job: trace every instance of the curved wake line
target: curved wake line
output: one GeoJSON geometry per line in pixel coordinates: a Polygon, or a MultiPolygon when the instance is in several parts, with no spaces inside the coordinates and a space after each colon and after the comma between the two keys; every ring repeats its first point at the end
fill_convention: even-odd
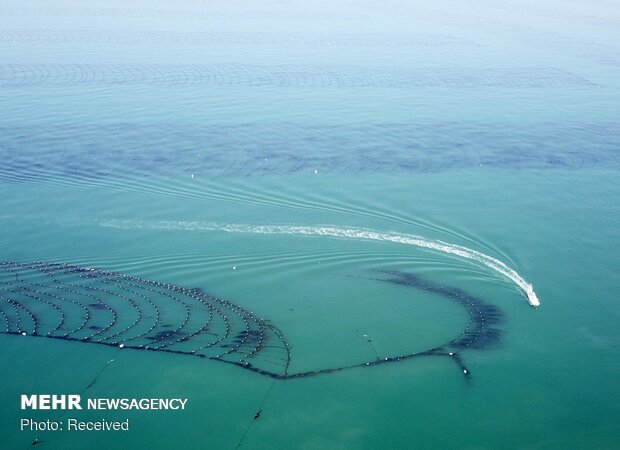
{"type": "Polygon", "coordinates": [[[538,307],[540,302],[531,284],[524,279],[514,270],[501,261],[483,253],[466,247],[439,241],[428,240],[419,236],[390,232],[386,233],[368,229],[352,228],[343,228],[328,226],[255,225],[223,224],[194,221],[158,221],[154,222],[110,220],[101,222],[100,226],[107,227],[129,229],[160,229],[194,231],[218,231],[236,233],[295,235],[326,236],[343,238],[391,242],[421,247],[461,257],[481,263],[512,281],[523,290],[530,305],[538,307]]]}

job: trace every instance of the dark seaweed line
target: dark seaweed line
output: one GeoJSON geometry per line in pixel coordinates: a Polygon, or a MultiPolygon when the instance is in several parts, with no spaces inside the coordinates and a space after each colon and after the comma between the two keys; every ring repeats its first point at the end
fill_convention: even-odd
{"type": "Polygon", "coordinates": [[[149,9],[127,8],[89,8],[85,7],[75,8],[42,8],[22,7],[20,8],[4,8],[2,12],[6,16],[20,16],[27,17],[32,16],[55,17],[112,18],[161,18],[168,19],[172,17],[177,18],[208,20],[218,21],[225,20],[235,21],[240,20],[304,20],[316,20],[332,22],[355,20],[365,21],[370,20],[370,16],[356,13],[320,12],[313,12],[299,13],[292,11],[281,10],[273,11],[247,10],[232,12],[198,9],[159,9],[153,8],[149,9]]]}
{"type": "Polygon", "coordinates": [[[263,66],[229,65],[208,66],[190,65],[171,66],[159,65],[93,65],[85,64],[43,65],[5,64],[0,67],[0,87],[69,86],[81,85],[110,86],[133,86],[137,85],[182,86],[204,85],[223,86],[337,88],[477,88],[481,87],[496,88],[560,88],[593,87],[596,85],[585,78],[554,68],[532,68],[450,69],[398,71],[388,68],[373,68],[342,66],[263,66]]]}
{"type": "Polygon", "coordinates": [[[620,140],[618,124],[542,124],[532,127],[494,127],[475,124],[469,129],[450,124],[432,127],[398,124],[373,124],[365,126],[303,128],[291,125],[257,126],[250,124],[223,127],[159,125],[150,126],[119,123],[111,125],[10,127],[0,127],[0,180],[11,182],[33,182],[51,180],[69,184],[94,182],[111,177],[159,175],[214,178],[222,177],[283,176],[305,171],[322,173],[431,172],[469,168],[530,169],[554,169],[577,170],[588,167],[618,168],[620,160],[617,150],[620,140]],[[228,149],[223,155],[220,148],[228,149]],[[344,148],[348,151],[334,151],[344,148]]]}
{"type": "Polygon", "coordinates": [[[470,168],[526,169],[530,168],[579,170],[585,167],[606,166],[618,166],[612,155],[600,154],[582,154],[568,152],[564,154],[524,153],[517,148],[511,148],[512,153],[482,155],[476,148],[466,149],[462,147],[455,154],[445,154],[440,151],[418,149],[407,154],[395,156],[393,151],[381,151],[371,155],[361,152],[355,152],[342,156],[285,155],[271,156],[267,163],[254,156],[246,154],[227,163],[218,159],[217,155],[204,154],[193,159],[187,157],[188,163],[180,160],[168,165],[157,160],[156,155],[150,155],[151,159],[139,159],[125,158],[126,164],[101,159],[93,163],[87,160],[82,163],[69,155],[48,166],[36,161],[33,156],[22,154],[18,160],[12,163],[2,163],[0,169],[0,180],[11,182],[33,182],[51,180],[86,182],[121,176],[159,175],[215,178],[226,177],[281,176],[317,170],[320,174],[375,173],[390,171],[410,173],[437,172],[470,168]]]}
{"type": "Polygon", "coordinates": [[[391,283],[411,287],[440,295],[463,306],[469,313],[469,322],[459,337],[452,340],[443,346],[453,348],[468,348],[483,349],[499,343],[502,331],[495,327],[502,319],[502,313],[496,306],[488,304],[481,299],[475,297],[459,289],[436,284],[409,273],[398,271],[383,271],[382,273],[392,276],[390,278],[382,280],[391,283]]]}
{"type": "Polygon", "coordinates": [[[315,35],[291,33],[258,32],[254,33],[188,32],[182,33],[163,30],[155,30],[146,32],[114,31],[91,29],[59,30],[31,29],[27,30],[13,29],[0,29],[0,43],[25,44],[41,43],[50,44],[75,42],[89,44],[93,43],[131,45],[282,45],[358,47],[378,46],[399,47],[435,47],[451,45],[464,46],[475,45],[466,40],[447,35],[393,35],[382,33],[315,35]]]}

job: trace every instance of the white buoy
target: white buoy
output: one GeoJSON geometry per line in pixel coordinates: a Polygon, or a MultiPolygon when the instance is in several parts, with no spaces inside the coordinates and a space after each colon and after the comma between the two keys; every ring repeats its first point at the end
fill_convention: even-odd
{"type": "Polygon", "coordinates": [[[455,354],[453,352],[449,352],[449,355],[452,356],[455,354]]]}
{"type": "Polygon", "coordinates": [[[27,333],[25,332],[21,332],[22,337],[23,336],[26,336],[27,333]]]}
{"type": "Polygon", "coordinates": [[[126,346],[122,343],[120,344],[119,345],[120,350],[121,349],[125,347],[126,346]]]}
{"type": "Polygon", "coordinates": [[[315,169],[314,172],[316,175],[318,172],[318,170],[315,169]]]}
{"type": "Polygon", "coordinates": [[[236,266],[232,266],[232,270],[236,270],[238,268],[236,266]]]}

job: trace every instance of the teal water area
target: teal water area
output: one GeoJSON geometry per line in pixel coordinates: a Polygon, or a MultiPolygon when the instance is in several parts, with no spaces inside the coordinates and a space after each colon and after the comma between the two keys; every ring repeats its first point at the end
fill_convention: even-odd
{"type": "MultiPolygon", "coordinates": [[[[151,281],[200,291],[227,301],[276,326],[290,345],[289,374],[363,365],[305,377],[280,379],[216,360],[184,354],[96,344],[78,339],[80,293],[63,290],[63,300],[44,295],[59,283],[18,290],[7,266],[0,266],[0,317],[2,357],[0,448],[25,449],[37,438],[41,449],[126,448],[292,449],[461,448],[617,448],[620,443],[619,275],[620,224],[619,131],[620,9],[611,2],[548,1],[544,2],[350,2],[96,1],[0,2],[0,262],[66,264],[127,275],[144,288],[151,281]],[[87,398],[189,398],[186,411],[20,411],[19,395],[34,393],[80,393],[87,398]],[[497,336],[479,348],[446,346],[472,325],[471,312],[440,289],[461,292],[500,311],[497,336]],[[84,420],[131,420],[129,432],[20,432],[20,417],[61,420],[74,416],[84,420]],[[27,294],[42,297],[66,312],[67,322],[53,333],[77,337],[72,340],[36,337],[16,309],[31,308],[42,331],[56,320],[27,294]],[[533,288],[542,305],[533,309],[521,285],[484,259],[412,244],[414,240],[460,246],[502,262],[533,288]],[[440,348],[456,352],[469,373],[448,357],[433,355],[367,366],[363,363],[440,348]],[[418,287],[384,281],[396,272],[416,275],[418,287]]],[[[130,290],[115,285],[100,297],[128,324],[135,309],[118,301],[120,293],[145,303],[136,284],[130,290]]],[[[263,349],[247,359],[258,367],[284,367],[263,349]]],[[[185,320],[157,294],[157,303],[172,325],[185,320]]],[[[132,342],[130,331],[104,343],[132,342]]],[[[101,326],[101,308],[91,310],[95,326],[101,326]]],[[[197,313],[188,323],[193,326],[204,318],[197,313]]],[[[194,336],[179,344],[191,350],[194,336]]]]}

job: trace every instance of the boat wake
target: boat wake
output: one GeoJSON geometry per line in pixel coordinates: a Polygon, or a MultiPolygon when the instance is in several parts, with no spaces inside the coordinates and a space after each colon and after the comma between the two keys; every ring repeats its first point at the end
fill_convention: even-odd
{"type": "Polygon", "coordinates": [[[375,230],[358,228],[345,228],[330,226],[259,225],[225,224],[197,221],[142,221],[108,220],[100,222],[101,226],[106,227],[128,229],[160,229],[195,231],[217,231],[235,233],[290,235],[325,236],[340,238],[389,242],[415,246],[457,256],[462,258],[479,262],[513,282],[525,293],[528,303],[534,307],[538,307],[540,302],[531,284],[526,281],[519,273],[501,261],[483,253],[466,247],[435,240],[429,240],[419,236],[390,232],[380,232],[375,230]]]}

